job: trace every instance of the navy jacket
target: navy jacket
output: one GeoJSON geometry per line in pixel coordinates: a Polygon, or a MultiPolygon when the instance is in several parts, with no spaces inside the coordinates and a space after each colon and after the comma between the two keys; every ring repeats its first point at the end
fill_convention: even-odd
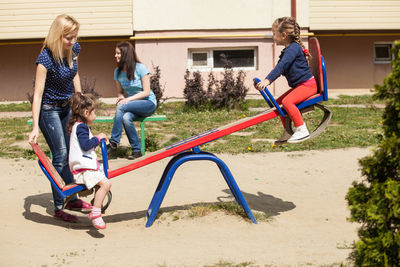
{"type": "Polygon", "coordinates": [[[308,64],[303,51],[302,47],[296,42],[292,42],[289,46],[284,49],[279,57],[280,58],[276,66],[266,77],[271,83],[277,79],[281,75],[285,76],[287,80],[290,87],[293,88],[297,87],[299,84],[308,80],[312,77],[311,69],[308,64]]]}

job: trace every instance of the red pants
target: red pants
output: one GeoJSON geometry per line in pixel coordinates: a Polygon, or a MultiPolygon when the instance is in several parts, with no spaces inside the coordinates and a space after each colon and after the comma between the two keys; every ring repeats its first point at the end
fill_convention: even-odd
{"type": "MultiPolygon", "coordinates": [[[[315,78],[312,78],[300,84],[300,85],[295,88],[290,89],[282,95],[276,100],[278,104],[282,104],[283,108],[285,109],[287,113],[294,123],[295,127],[300,127],[303,123],[302,115],[299,110],[295,105],[304,101],[313,95],[317,93],[317,86],[315,78]]],[[[281,117],[282,123],[284,123],[284,118],[281,117]]]]}

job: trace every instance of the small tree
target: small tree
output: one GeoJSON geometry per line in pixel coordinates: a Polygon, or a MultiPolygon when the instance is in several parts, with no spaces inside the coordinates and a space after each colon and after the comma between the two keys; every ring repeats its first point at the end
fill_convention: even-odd
{"type": "Polygon", "coordinates": [[[154,93],[156,97],[157,102],[157,106],[159,106],[161,100],[162,100],[165,87],[160,85],[162,84],[160,83],[161,75],[161,71],[159,66],[154,66],[153,64],[153,72],[150,77],[150,87],[151,89],[154,93]]]}
{"type": "Polygon", "coordinates": [[[224,54],[221,54],[221,61],[223,62],[224,66],[223,78],[215,84],[216,89],[211,97],[211,102],[214,107],[219,108],[237,108],[244,103],[246,95],[249,89],[249,88],[244,85],[244,80],[246,75],[241,69],[237,74],[236,79],[232,67],[232,62],[228,60],[224,54]]]}
{"type": "Polygon", "coordinates": [[[346,197],[351,213],[350,221],[361,223],[358,233],[359,239],[355,244],[352,254],[356,266],[400,266],[400,144],[400,42],[397,41],[393,50],[394,56],[392,73],[385,79],[383,86],[375,86],[376,92],[374,98],[386,100],[386,107],[383,116],[383,134],[381,142],[372,154],[360,160],[364,180],[360,182],[354,182],[346,197]]]}
{"type": "Polygon", "coordinates": [[[96,91],[96,80],[97,79],[93,78],[90,80],[86,77],[82,77],[81,80],[81,85],[82,93],[85,94],[89,93],[95,96],[95,98],[100,98],[102,95],[96,91]]]}
{"type": "Polygon", "coordinates": [[[193,73],[193,77],[192,79],[190,74],[191,74],[189,70],[186,70],[185,76],[184,77],[185,81],[184,96],[186,100],[186,104],[191,107],[199,108],[208,102],[207,101],[206,93],[203,89],[203,80],[200,72],[198,71],[197,71],[193,73]]]}

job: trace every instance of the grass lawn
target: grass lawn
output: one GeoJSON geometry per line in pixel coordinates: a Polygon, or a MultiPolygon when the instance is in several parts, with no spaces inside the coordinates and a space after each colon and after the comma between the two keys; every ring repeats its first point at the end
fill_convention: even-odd
{"type": "MultiPolygon", "coordinates": [[[[271,142],[280,137],[283,128],[279,119],[277,118],[258,124],[204,145],[200,149],[214,153],[247,153],[328,149],[352,147],[363,147],[375,145],[379,141],[378,136],[381,132],[381,120],[383,109],[373,107],[374,101],[371,96],[342,96],[338,99],[334,99],[322,104],[327,105],[336,105],[329,108],[333,114],[329,125],[324,133],[314,139],[297,144],[289,144],[282,146],[273,146],[271,142]],[[350,104],[362,104],[366,107],[338,107],[337,105],[348,105],[350,104]]],[[[259,113],[259,109],[267,106],[264,100],[248,100],[243,110],[198,111],[185,107],[184,102],[172,102],[161,105],[157,110],[156,114],[164,114],[168,117],[166,122],[146,123],[146,151],[153,151],[200,133],[259,113]]],[[[28,136],[31,130],[31,126],[27,125],[27,118],[13,118],[11,119],[0,119],[1,130],[0,135],[0,157],[7,158],[24,158],[35,159],[32,149],[20,143],[27,142],[28,136]]],[[[6,104],[0,105],[0,112],[11,111],[30,111],[30,103],[6,104]]],[[[112,127],[112,123],[97,123],[91,128],[94,134],[103,132],[109,135],[112,127]]],[[[322,116],[322,112],[316,111],[304,115],[305,121],[309,124],[318,123],[322,116]]],[[[105,108],[113,108],[113,105],[107,105],[102,103],[98,112],[100,116],[105,108]]],[[[39,137],[39,143],[47,150],[43,136],[39,137]]],[[[140,129],[138,123],[136,129],[140,129]]],[[[130,149],[126,149],[127,154],[130,149]]]]}

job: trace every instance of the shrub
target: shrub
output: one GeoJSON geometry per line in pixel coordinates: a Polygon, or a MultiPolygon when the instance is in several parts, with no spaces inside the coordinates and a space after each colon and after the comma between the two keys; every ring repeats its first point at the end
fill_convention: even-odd
{"type": "Polygon", "coordinates": [[[346,196],[351,213],[351,221],[362,224],[358,231],[359,240],[355,244],[352,254],[356,266],[400,266],[400,168],[400,55],[400,42],[397,41],[393,50],[394,56],[392,73],[386,78],[382,86],[375,85],[376,92],[373,98],[385,100],[386,106],[383,117],[383,136],[381,136],[381,142],[371,155],[360,160],[361,169],[364,179],[360,182],[354,182],[346,196]]]}
{"type": "Polygon", "coordinates": [[[186,69],[185,79],[186,83],[185,84],[184,94],[187,106],[192,106],[196,108],[207,106],[211,109],[218,108],[228,108],[228,109],[241,107],[245,100],[249,88],[244,85],[244,80],[246,75],[241,69],[236,76],[232,68],[232,62],[230,61],[222,53],[221,59],[224,64],[224,70],[221,80],[217,80],[212,71],[208,76],[208,83],[207,90],[203,90],[203,80],[199,71],[193,73],[194,78],[190,80],[190,72],[186,69]]]}
{"type": "Polygon", "coordinates": [[[187,69],[184,77],[185,81],[184,96],[186,100],[186,104],[191,107],[198,108],[199,108],[208,102],[207,101],[206,93],[203,89],[203,80],[200,72],[198,71],[197,71],[193,73],[193,77],[192,79],[190,74],[191,74],[189,70],[188,71],[187,69]]]}
{"type": "Polygon", "coordinates": [[[146,151],[153,152],[153,151],[157,151],[160,147],[159,140],[160,138],[155,134],[150,134],[146,133],[145,145],[146,151]]]}
{"type": "Polygon", "coordinates": [[[100,98],[102,95],[96,91],[96,80],[97,79],[93,78],[90,80],[86,77],[82,77],[81,80],[81,85],[82,93],[85,94],[89,93],[95,96],[95,98],[100,98]]]}
{"type": "Polygon", "coordinates": [[[160,85],[161,71],[159,66],[154,66],[153,64],[153,72],[150,77],[150,87],[151,89],[154,93],[156,97],[157,102],[157,106],[159,106],[161,100],[162,100],[165,87],[160,85]]]}

